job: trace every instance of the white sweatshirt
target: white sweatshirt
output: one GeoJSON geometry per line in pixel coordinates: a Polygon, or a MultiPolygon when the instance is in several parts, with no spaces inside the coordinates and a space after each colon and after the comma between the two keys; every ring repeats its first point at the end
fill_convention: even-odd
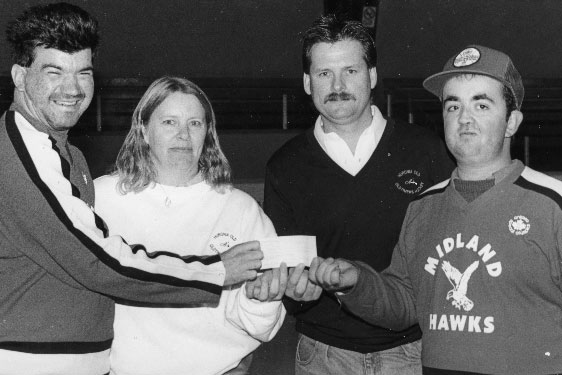
{"type": "MultiPolygon", "coordinates": [[[[246,298],[244,286],[230,290],[223,290],[218,308],[152,308],[128,306],[116,304],[115,337],[111,351],[111,373],[122,375],[165,374],[220,374],[236,366],[242,358],[257,348],[260,342],[271,340],[282,324],[285,314],[282,302],[263,303],[246,298]]],[[[257,203],[248,195],[236,189],[227,190],[223,195],[204,182],[187,187],[175,187],[156,184],[139,193],[120,194],[116,188],[117,176],[102,176],[95,181],[96,193],[96,210],[106,221],[111,233],[117,233],[130,243],[142,243],[150,253],[164,249],[182,256],[197,255],[210,255],[222,252],[236,244],[275,235],[274,227],[257,203]],[[194,249],[201,253],[193,254],[194,249]]]]}

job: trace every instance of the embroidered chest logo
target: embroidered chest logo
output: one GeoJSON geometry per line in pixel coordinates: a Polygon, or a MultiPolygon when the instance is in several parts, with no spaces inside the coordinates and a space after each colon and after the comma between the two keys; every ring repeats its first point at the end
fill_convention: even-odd
{"type": "Polygon", "coordinates": [[[468,288],[468,282],[472,274],[478,267],[479,261],[474,262],[462,273],[447,261],[443,261],[442,268],[450,283],[455,287],[447,293],[446,299],[448,300],[452,299],[452,305],[461,311],[461,306],[464,311],[470,311],[475,304],[466,296],[468,288]]]}
{"type": "Polygon", "coordinates": [[[517,235],[517,236],[524,235],[528,233],[530,228],[530,223],[529,219],[524,216],[520,215],[514,217],[514,218],[509,220],[508,226],[511,233],[517,235]]]}
{"type": "Polygon", "coordinates": [[[223,252],[227,250],[235,244],[237,243],[237,237],[232,234],[224,232],[219,232],[213,236],[210,242],[209,246],[212,251],[218,254],[223,252]]]}
{"type": "Polygon", "coordinates": [[[411,195],[419,193],[423,189],[424,185],[423,181],[422,181],[420,172],[414,169],[408,169],[400,172],[397,176],[398,181],[395,183],[395,187],[402,192],[411,195]]]}

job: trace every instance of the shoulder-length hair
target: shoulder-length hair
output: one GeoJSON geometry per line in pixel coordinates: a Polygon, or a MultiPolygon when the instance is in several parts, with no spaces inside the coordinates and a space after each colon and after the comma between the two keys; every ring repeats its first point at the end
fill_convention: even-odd
{"type": "Polygon", "coordinates": [[[226,187],[231,185],[231,169],[228,161],[221,149],[216,131],[216,118],[210,101],[204,92],[194,83],[184,78],[164,76],[154,81],[148,88],[140,100],[133,114],[131,128],[119,152],[115,165],[115,169],[119,176],[118,187],[122,193],[143,191],[149,184],[156,182],[157,173],[152,160],[149,146],[144,140],[142,128],[148,125],[151,116],[158,106],[173,93],[178,92],[195,96],[204,108],[207,130],[201,155],[199,161],[199,171],[202,175],[204,180],[218,191],[222,191],[226,187]]]}

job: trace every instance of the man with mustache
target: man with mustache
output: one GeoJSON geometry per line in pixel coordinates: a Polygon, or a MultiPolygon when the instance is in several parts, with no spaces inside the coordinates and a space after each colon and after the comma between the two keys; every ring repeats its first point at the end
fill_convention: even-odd
{"type": "Polygon", "coordinates": [[[93,94],[93,59],[98,43],[98,22],[81,8],[65,3],[32,6],[7,27],[7,36],[13,50],[14,63],[11,72],[15,88],[13,103],[0,119],[0,256],[0,374],[16,374],[101,375],[109,372],[109,353],[113,336],[114,300],[139,306],[217,306],[223,287],[255,278],[263,257],[257,241],[241,244],[219,255],[180,257],[165,250],[149,254],[142,245],[128,245],[117,235],[110,236],[102,220],[93,212],[94,188],[84,156],[67,141],[67,134],[90,104],[93,94]]]}
{"type": "MultiPolygon", "coordinates": [[[[318,256],[360,259],[378,271],[388,267],[408,203],[425,189],[447,178],[454,167],[442,142],[436,135],[421,127],[390,119],[385,119],[377,107],[371,104],[371,92],[377,81],[375,44],[368,30],[358,22],[341,20],[333,15],[318,18],[303,36],[303,84],[320,114],[314,127],[290,141],[274,154],[268,163],[266,173],[264,209],[274,224],[279,235],[302,234],[317,236],[318,256]]],[[[296,316],[299,339],[296,356],[296,374],[362,374],[366,372],[378,374],[421,374],[420,351],[421,331],[416,324],[399,331],[393,331],[365,322],[342,309],[334,296],[324,292],[317,301],[312,301],[319,294],[315,288],[289,288],[286,292],[286,308],[296,316]]]]}

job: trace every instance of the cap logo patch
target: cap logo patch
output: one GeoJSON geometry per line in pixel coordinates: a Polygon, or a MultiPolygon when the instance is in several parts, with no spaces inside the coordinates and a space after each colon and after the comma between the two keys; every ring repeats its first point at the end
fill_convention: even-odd
{"type": "Polygon", "coordinates": [[[462,51],[455,57],[453,65],[458,68],[468,66],[475,64],[479,60],[481,55],[479,50],[475,48],[471,47],[462,51]]]}

